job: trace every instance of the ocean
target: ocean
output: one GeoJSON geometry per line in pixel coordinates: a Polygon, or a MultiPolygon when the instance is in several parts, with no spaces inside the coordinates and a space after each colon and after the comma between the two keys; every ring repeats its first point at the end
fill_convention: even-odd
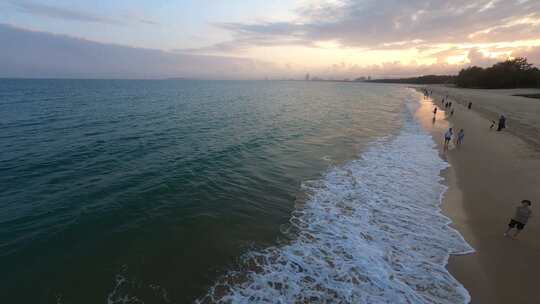
{"type": "Polygon", "coordinates": [[[0,303],[461,303],[470,301],[467,291],[444,269],[449,255],[473,251],[441,212],[440,206],[445,187],[440,173],[449,165],[440,158],[433,139],[413,117],[422,96],[404,86],[330,82],[151,80],[0,80],[0,303]]]}

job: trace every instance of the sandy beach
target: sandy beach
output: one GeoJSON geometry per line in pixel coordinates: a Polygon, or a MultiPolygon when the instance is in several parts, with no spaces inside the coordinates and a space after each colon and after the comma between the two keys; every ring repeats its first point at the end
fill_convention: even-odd
{"type": "Polygon", "coordinates": [[[435,123],[432,122],[434,105],[426,99],[417,114],[425,126],[433,135],[441,149],[441,154],[452,166],[444,172],[449,189],[445,195],[443,207],[445,213],[452,218],[454,225],[476,250],[474,254],[451,257],[448,267],[452,274],[469,290],[473,303],[540,303],[537,277],[540,270],[540,167],[540,99],[511,96],[517,94],[536,93],[540,90],[472,90],[434,86],[427,89],[433,91],[433,102],[439,108],[435,123]],[[514,240],[503,236],[506,226],[516,207],[522,199],[532,200],[533,216],[518,239],[514,240]],[[453,147],[445,153],[442,148],[443,134],[449,126],[465,130],[465,142],[460,148],[453,147]],[[509,128],[500,133],[489,129],[491,119],[495,120],[501,112],[508,116],[509,128]],[[446,95],[453,104],[455,114],[451,117],[444,110],[440,100],[446,95]],[[468,110],[465,105],[469,102],[473,102],[472,110],[468,110]]]}
{"type": "Polygon", "coordinates": [[[535,150],[540,151],[540,99],[518,96],[516,95],[531,95],[540,94],[540,89],[499,89],[495,90],[485,89],[467,89],[443,86],[429,86],[435,96],[435,100],[440,106],[441,97],[448,96],[453,101],[465,106],[470,102],[473,102],[472,109],[486,119],[490,120],[496,120],[503,113],[507,118],[507,132],[512,134],[531,144],[535,150]]]}

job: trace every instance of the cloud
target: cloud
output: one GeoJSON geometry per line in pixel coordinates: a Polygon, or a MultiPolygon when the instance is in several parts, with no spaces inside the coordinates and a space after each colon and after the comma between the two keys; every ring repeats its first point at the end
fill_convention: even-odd
{"type": "MultiPolygon", "coordinates": [[[[406,41],[424,41],[428,43],[462,43],[471,41],[470,34],[506,24],[520,24],[516,20],[522,19],[540,10],[540,1],[506,0],[502,1],[474,0],[412,0],[408,1],[396,0],[344,0],[319,3],[315,5],[307,5],[297,10],[298,18],[290,22],[234,23],[225,23],[217,24],[220,28],[230,31],[236,41],[252,41],[257,43],[263,40],[270,43],[288,38],[309,46],[315,41],[336,41],[344,47],[355,47],[372,48],[385,44],[406,41]]],[[[525,31],[521,27],[522,38],[532,37],[538,34],[538,29],[525,31]]]]}
{"type": "Polygon", "coordinates": [[[133,12],[125,12],[127,13],[121,14],[122,20],[126,20],[126,24],[127,22],[138,23],[152,26],[156,26],[163,25],[159,22],[154,20],[141,15],[141,14],[133,12]]]}
{"type": "Polygon", "coordinates": [[[211,56],[180,54],[157,50],[137,48],[110,44],[99,43],[67,36],[23,29],[8,25],[0,24],[0,41],[10,41],[0,48],[0,77],[51,78],[153,78],[176,77],[220,79],[235,79],[260,78],[278,70],[271,64],[255,60],[217,56],[211,56]]]}
{"type": "MultiPolygon", "coordinates": [[[[461,68],[473,64],[486,66],[510,56],[526,56],[535,64],[540,63],[538,51],[540,42],[540,1],[508,0],[385,0],[319,0],[299,7],[296,19],[284,22],[259,22],[249,23],[229,22],[213,23],[216,27],[229,31],[232,39],[201,48],[174,50],[169,52],[108,45],[62,36],[19,30],[19,36],[37,35],[37,45],[44,50],[51,62],[40,60],[39,51],[28,55],[32,64],[12,59],[29,74],[53,73],[57,67],[59,72],[71,75],[109,75],[105,77],[173,77],[180,76],[210,78],[290,77],[308,72],[325,77],[355,77],[368,74],[375,76],[410,76],[429,73],[455,73],[461,68]],[[267,59],[274,63],[251,60],[246,57],[267,59]],[[85,61],[93,64],[82,65],[85,61]]],[[[30,5],[34,14],[44,14],[50,17],[91,22],[111,22],[110,19],[51,7],[30,5]]],[[[121,15],[121,20],[152,25],[159,23],[140,15],[121,15]]],[[[18,46],[24,54],[34,47],[30,41],[18,46]]],[[[1,61],[6,66],[13,67],[5,57],[6,50],[0,49],[1,61]]],[[[17,52],[13,47],[7,47],[13,57],[17,52]]],[[[23,2],[21,9],[30,2],[23,2]]]]}
{"type": "Polygon", "coordinates": [[[467,55],[468,60],[470,66],[474,66],[487,67],[491,66],[496,63],[507,59],[508,57],[509,56],[500,55],[502,56],[487,57],[479,50],[475,48],[470,50],[467,55]]]}
{"type": "Polygon", "coordinates": [[[540,63],[540,47],[508,48],[499,48],[500,53],[486,53],[485,49],[475,48],[464,49],[457,47],[443,48],[430,54],[438,60],[434,63],[426,64],[415,62],[386,61],[381,63],[364,66],[344,61],[320,67],[306,67],[294,62],[279,64],[250,59],[200,55],[130,47],[110,44],[99,43],[73,37],[23,29],[0,23],[0,41],[10,41],[0,48],[0,77],[53,78],[156,78],[177,77],[215,79],[261,79],[267,76],[273,78],[280,77],[303,77],[307,71],[314,76],[339,79],[371,75],[373,77],[404,77],[431,74],[455,74],[462,68],[472,65],[488,66],[507,57],[507,53],[513,56],[526,56],[534,63],[540,63]],[[445,59],[453,56],[463,56],[464,61],[457,64],[449,64],[445,59]]]}
{"type": "Polygon", "coordinates": [[[122,22],[112,19],[108,18],[90,14],[85,12],[69,9],[58,7],[26,1],[11,1],[10,3],[19,10],[24,13],[36,16],[73,21],[86,22],[98,23],[113,24],[119,24],[122,22]]]}
{"type": "Polygon", "coordinates": [[[139,21],[139,22],[144,24],[153,25],[162,25],[159,22],[148,19],[144,19],[142,18],[137,20],[139,21]]]}
{"type": "Polygon", "coordinates": [[[533,63],[537,54],[523,51],[540,44],[540,1],[514,0],[347,0],[320,0],[307,2],[296,10],[297,17],[285,22],[223,23],[213,24],[218,28],[228,31],[233,39],[202,48],[178,51],[196,54],[238,54],[271,57],[292,70],[287,57],[293,57],[295,70],[305,69],[325,77],[353,77],[364,74],[395,77],[400,76],[410,76],[428,73],[456,73],[459,69],[472,64],[486,66],[523,52],[531,57],[533,63]],[[334,58],[338,62],[334,64],[328,62],[334,58]]]}
{"type": "MultiPolygon", "coordinates": [[[[268,40],[263,37],[245,37],[234,40],[218,43],[205,47],[185,49],[176,49],[172,51],[182,53],[208,54],[223,53],[231,53],[240,50],[244,50],[254,46],[261,47],[266,47],[279,46],[283,45],[290,46],[295,45],[306,46],[307,44],[305,41],[288,37],[283,37],[282,39],[278,39],[268,40]]],[[[312,47],[315,45],[311,45],[312,47]]]]}
{"type": "Polygon", "coordinates": [[[538,65],[536,66],[540,66],[540,46],[535,46],[537,47],[530,47],[526,48],[516,51],[512,54],[515,57],[523,57],[527,58],[529,62],[538,65]]]}
{"type": "Polygon", "coordinates": [[[396,61],[391,62],[385,62],[381,64],[375,64],[366,66],[350,65],[343,63],[335,64],[323,69],[316,70],[312,72],[312,76],[333,79],[343,79],[347,78],[352,79],[362,76],[370,76],[373,78],[392,78],[411,77],[420,75],[439,74],[444,74],[446,75],[455,74],[459,71],[460,66],[445,63],[427,64],[406,64],[396,61]]]}
{"type": "Polygon", "coordinates": [[[84,22],[108,24],[109,25],[122,25],[130,23],[138,23],[153,26],[162,25],[158,22],[138,15],[130,14],[126,14],[122,15],[122,18],[115,19],[97,15],[94,15],[86,12],[48,5],[36,3],[24,0],[22,1],[10,1],[11,5],[20,11],[24,13],[36,16],[62,20],[84,22]]]}

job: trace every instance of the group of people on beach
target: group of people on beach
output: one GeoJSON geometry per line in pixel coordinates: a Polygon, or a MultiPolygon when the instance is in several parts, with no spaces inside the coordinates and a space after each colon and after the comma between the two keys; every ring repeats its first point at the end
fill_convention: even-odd
{"type": "MultiPolygon", "coordinates": [[[[444,150],[447,151],[454,135],[454,128],[449,128],[444,135],[444,150]]],[[[450,109],[449,116],[454,116],[454,110],[452,102],[448,100],[448,95],[441,99],[441,104],[446,110],[450,109]]],[[[457,147],[461,146],[463,143],[465,134],[464,129],[460,129],[456,137],[455,143],[457,147]]],[[[436,105],[433,111],[434,116],[432,120],[435,124],[438,108],[436,105]]],[[[429,97],[430,93],[426,91],[424,97],[429,97]]],[[[469,103],[469,110],[472,105],[472,103],[469,103]]]]}
{"type": "MultiPolygon", "coordinates": [[[[516,208],[514,215],[510,220],[508,227],[504,234],[505,237],[510,237],[514,240],[524,228],[532,214],[531,206],[532,204],[530,200],[522,200],[521,205],[516,208]],[[511,232],[514,228],[515,231],[512,235],[511,232]]],[[[497,131],[499,132],[506,128],[506,118],[504,114],[501,114],[497,122],[493,120],[489,130],[492,130],[497,123],[497,131]]]]}
{"type": "Polygon", "coordinates": [[[425,88],[422,88],[421,90],[424,96],[424,99],[428,99],[433,92],[432,90],[429,90],[425,88]]]}
{"type": "MultiPolygon", "coordinates": [[[[451,127],[445,132],[444,137],[444,150],[447,151],[449,147],[449,145],[454,135],[454,132],[452,127],[451,127]]],[[[464,129],[460,129],[460,130],[457,135],[457,137],[455,143],[457,147],[461,146],[463,144],[465,133],[464,134],[464,129]]]]}
{"type": "MultiPolygon", "coordinates": [[[[524,228],[532,214],[531,206],[532,202],[529,200],[522,200],[520,205],[516,209],[508,224],[508,227],[504,234],[505,237],[509,237],[515,239],[524,228]],[[511,232],[515,229],[515,232],[511,232]]],[[[502,131],[506,126],[506,117],[502,113],[497,122],[493,120],[489,130],[493,129],[497,124],[497,131],[502,131]]],[[[448,151],[448,147],[454,136],[454,130],[451,126],[444,134],[444,151],[448,151]]],[[[446,95],[441,102],[445,109],[451,108],[450,116],[454,115],[454,110],[452,107],[452,102],[448,100],[448,95],[446,95]]],[[[460,129],[457,135],[456,144],[458,147],[463,144],[464,136],[464,129],[460,129]]],[[[424,90],[424,98],[429,98],[433,91],[424,90]]],[[[435,122],[438,108],[436,105],[433,111],[434,116],[432,121],[435,122]]],[[[472,108],[472,102],[469,102],[467,106],[468,110],[472,108]]]]}

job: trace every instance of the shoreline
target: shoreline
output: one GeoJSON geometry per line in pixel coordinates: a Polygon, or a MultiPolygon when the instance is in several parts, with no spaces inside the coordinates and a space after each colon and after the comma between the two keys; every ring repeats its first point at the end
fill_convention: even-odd
{"type": "Polygon", "coordinates": [[[475,99],[468,99],[474,103],[470,111],[449,93],[449,100],[454,102],[455,115],[449,118],[440,104],[442,97],[433,89],[434,97],[422,101],[421,106],[416,114],[424,127],[433,137],[440,151],[440,156],[451,165],[441,173],[448,187],[443,199],[442,207],[443,213],[452,219],[452,227],[457,229],[476,252],[468,255],[451,255],[447,267],[450,272],[469,292],[472,299],[471,303],[540,303],[540,296],[536,289],[536,278],[540,265],[538,258],[540,254],[540,223],[535,217],[531,219],[518,240],[511,240],[502,236],[513,210],[521,200],[526,198],[533,201],[533,212],[540,212],[540,208],[535,208],[540,199],[540,154],[531,142],[514,135],[517,130],[511,133],[505,131],[499,132],[489,130],[490,121],[474,107],[475,99]],[[442,146],[443,134],[449,126],[453,126],[456,130],[465,129],[465,140],[463,146],[444,152],[442,146]],[[434,104],[439,108],[436,123],[432,122],[434,104]]]}

